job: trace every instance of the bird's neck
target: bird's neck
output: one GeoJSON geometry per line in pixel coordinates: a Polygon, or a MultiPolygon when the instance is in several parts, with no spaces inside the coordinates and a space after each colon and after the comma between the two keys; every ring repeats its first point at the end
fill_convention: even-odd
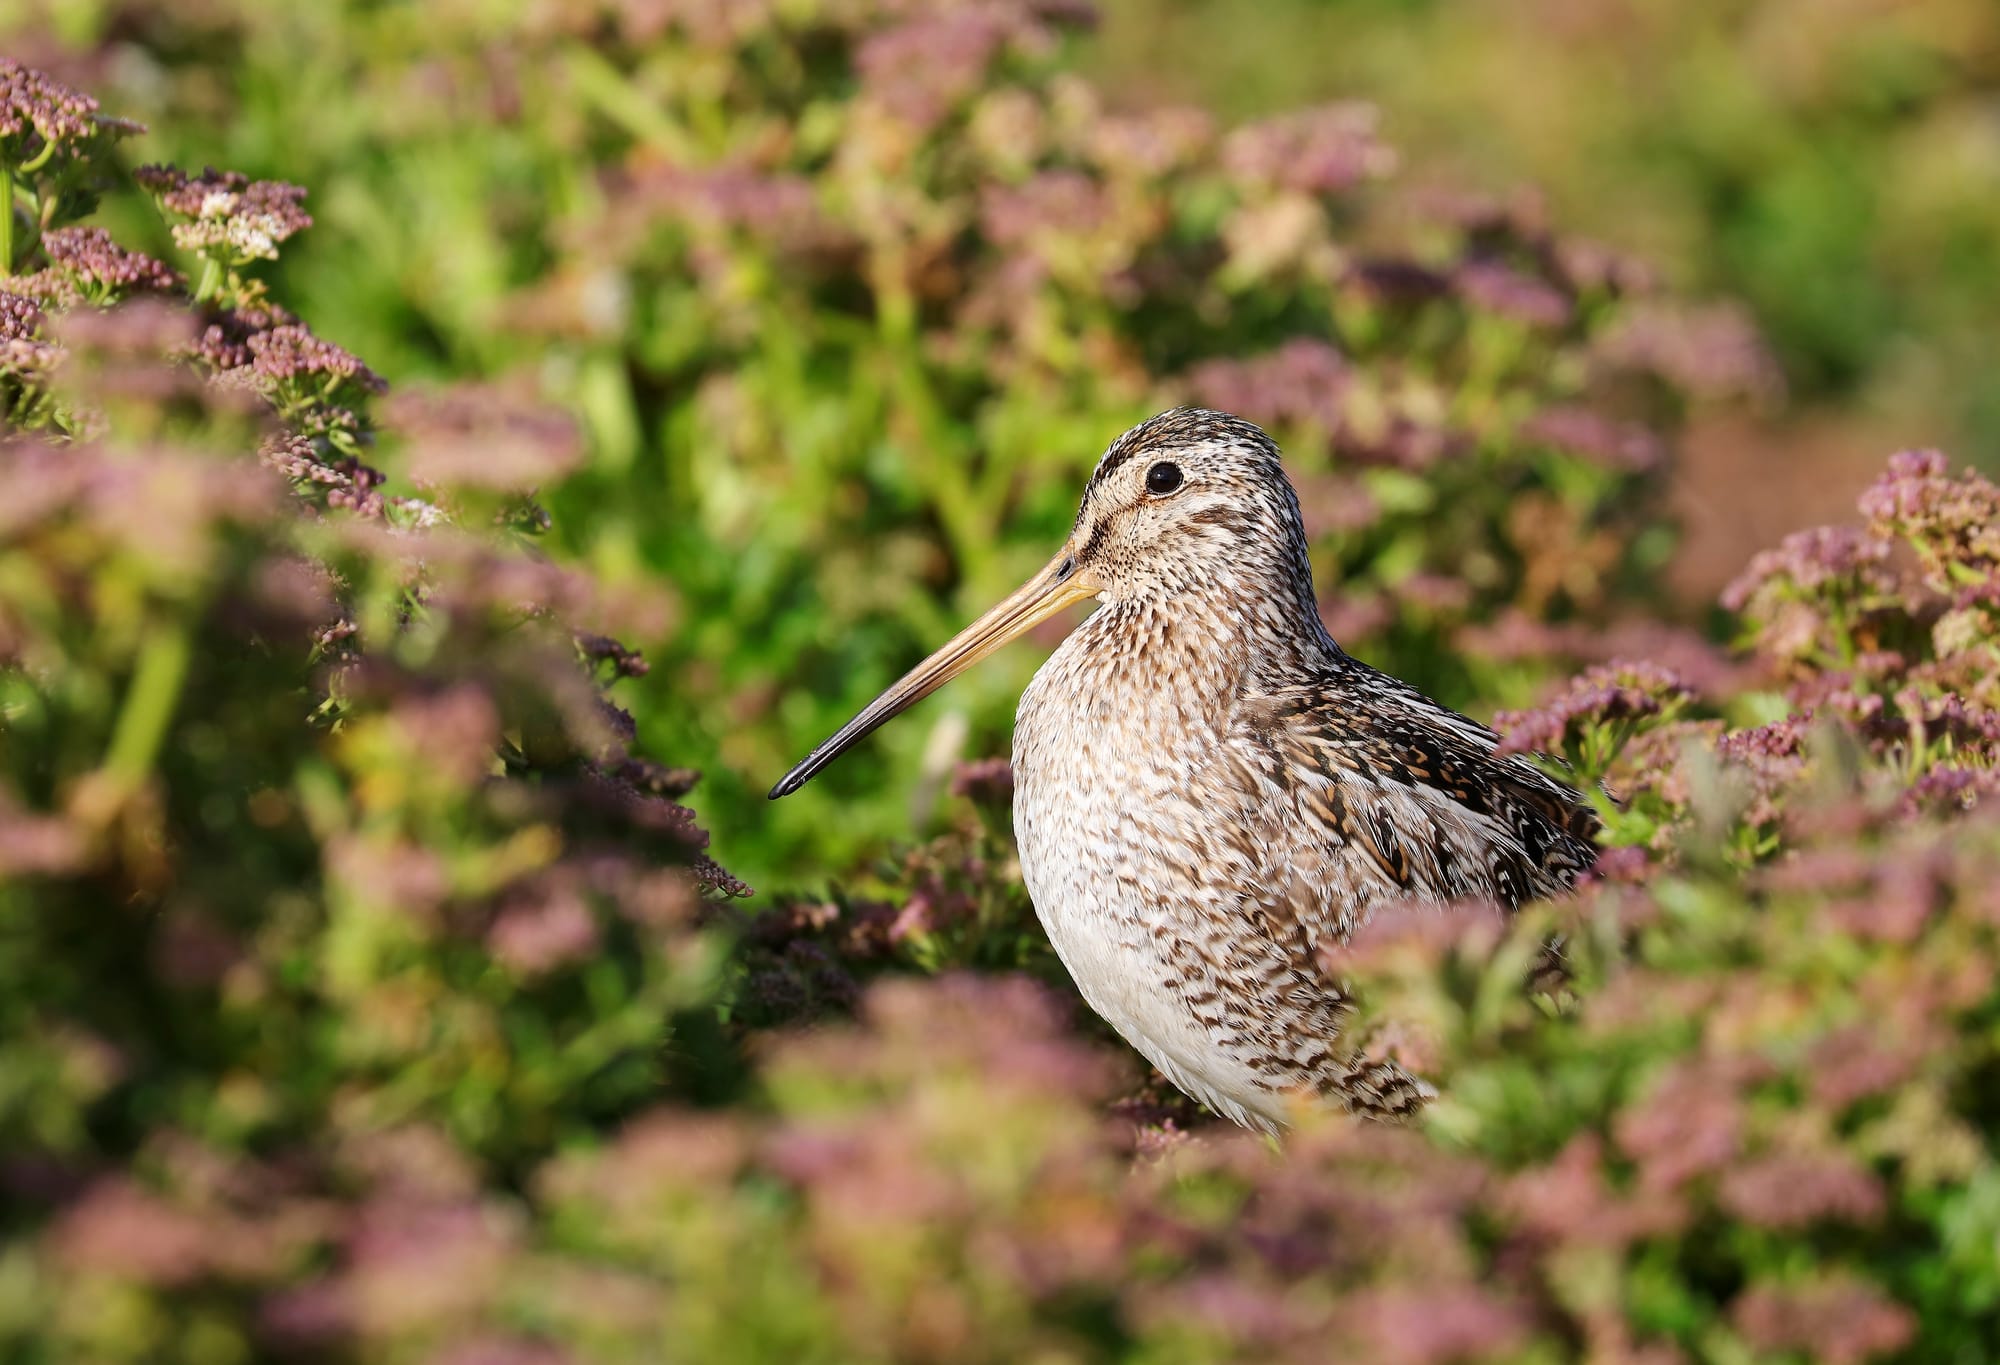
{"type": "Polygon", "coordinates": [[[1081,668],[1099,676],[1091,681],[1107,686],[1125,679],[1143,679],[1155,685],[1153,706],[1176,710],[1191,724],[1203,719],[1220,723],[1242,696],[1268,694],[1317,675],[1340,657],[1338,648],[1322,628],[1309,588],[1302,592],[1289,585],[1277,590],[1247,593],[1240,584],[1216,583],[1161,597],[1106,602],[1071,639],[1081,668]]]}

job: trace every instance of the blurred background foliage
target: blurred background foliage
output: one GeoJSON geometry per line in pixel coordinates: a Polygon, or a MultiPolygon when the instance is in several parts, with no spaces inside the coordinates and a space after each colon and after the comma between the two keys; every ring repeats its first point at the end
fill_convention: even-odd
{"type": "Polygon", "coordinates": [[[1682,286],[1745,300],[1782,361],[1797,405],[1828,408],[1989,459],[2000,457],[2000,394],[1985,378],[1987,324],[2000,289],[2000,135],[1992,109],[2000,87],[2000,14],[1980,0],[1615,0],[1598,4],[1565,0],[1278,0],[1252,7],[1223,0],[1110,0],[1088,63],[1110,86],[1134,98],[1186,98],[1238,118],[1334,95],[1375,99],[1391,111],[1390,133],[1424,171],[1474,189],[1536,185],[1557,221],[1642,254],[1682,286]]]}
{"type": "Polygon", "coordinates": [[[1752,549],[1801,524],[1837,517],[1885,447],[1916,442],[1944,445],[1989,468],[2000,460],[2000,389],[1990,382],[1987,339],[2000,288],[2000,135],[1992,112],[2000,80],[2000,14],[1982,0],[1519,0],[1160,0],[1112,0],[1087,61],[1125,99],[1190,98],[1240,117],[1332,94],[1378,100],[1413,172],[1469,188],[1509,191],[1531,186],[1557,222],[1636,252],[1681,289],[1743,300],[1785,369],[1790,401],[1756,414],[1713,413],[1686,432],[1672,500],[1686,535],[1671,579],[1678,595],[1706,600],[1752,549]]]}
{"type": "MultiPolygon", "coordinates": [[[[671,633],[639,642],[660,665],[633,706],[646,744],[704,769],[703,812],[752,882],[824,877],[929,824],[954,758],[999,752],[1033,650],[998,661],[780,807],[760,801],[767,782],[889,679],[1049,552],[1072,515],[1084,472],[1116,431],[1172,400],[1231,405],[1277,429],[1302,480],[1333,626],[1354,648],[1462,705],[1524,700],[1551,652],[1518,639],[1495,660],[1461,648],[1460,629],[1529,617],[1593,627],[1658,601],[1672,528],[1635,520],[1637,491],[1668,476],[1670,440],[1690,414],[1774,409],[1785,381],[1733,304],[1680,305],[1653,289],[1654,266],[1565,232],[1501,170],[1464,178],[1424,147],[1401,148],[1368,106],[1325,102],[1244,124],[1166,101],[1172,83],[1118,74],[1135,23],[1117,12],[1095,38],[1084,7],[1031,1],[931,10],[888,4],[217,4],[29,6],[13,23],[42,55],[156,126],[147,154],[311,183],[318,227],[278,264],[278,290],[324,333],[399,377],[486,375],[574,407],[591,436],[589,467],[547,496],[563,547],[603,575],[671,582],[682,603],[671,633]]],[[[1276,92],[1323,54],[1373,50],[1367,37],[1459,6],[1258,10],[1279,75],[1235,82],[1276,92]],[[1309,19],[1342,35],[1301,41],[1309,19]]],[[[1382,90],[1392,126],[1411,104],[1445,143],[1422,93],[1382,90]]],[[[1738,277],[1684,272],[1695,296],[1738,277]]],[[[158,245],[159,227],[126,215],[119,224],[158,245]]],[[[1237,94],[1222,113],[1265,113],[1237,94]]]]}
{"type": "Polygon", "coordinates": [[[661,1359],[1322,1360],[1805,1360],[1988,1359],[2000,1334],[2000,908],[1994,810],[2000,739],[2000,487],[1933,451],[1848,456],[1884,424],[1992,455],[1973,328],[1992,287],[1992,16],[1974,4],[1115,4],[1096,29],[1066,0],[453,0],[446,4],[18,3],[0,10],[7,47],[152,129],[93,121],[81,96],[8,65],[0,149],[15,199],[0,309],[0,1354],[33,1362],[298,1359],[518,1365],[661,1359]],[[1321,962],[1357,1004],[1352,1040],[1436,1080],[1446,1097],[1409,1129],[1308,1115],[1282,1150],[1212,1126],[1082,1014],[1022,891],[1008,825],[1007,721],[1036,645],[978,671],[779,807],[763,787],[860,702],[1051,551],[1098,450],[1131,420],[1183,399],[1235,408],[1274,428],[1300,487],[1328,622],[1345,643],[1621,792],[1604,860],[1580,896],[1503,922],[1478,906],[1387,915],[1321,962]]]}

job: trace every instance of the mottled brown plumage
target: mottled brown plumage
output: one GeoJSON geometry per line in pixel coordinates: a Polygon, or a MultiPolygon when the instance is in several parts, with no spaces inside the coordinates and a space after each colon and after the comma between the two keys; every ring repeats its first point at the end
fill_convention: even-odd
{"type": "Polygon", "coordinates": [[[1221,413],[1184,408],[1159,415],[1119,437],[1097,464],[1064,551],[1028,584],[884,694],[773,789],[781,797],[885,720],[1066,603],[1093,597],[1102,603],[1038,671],[1021,700],[1015,733],[1016,825],[1025,879],[1040,918],[1087,1001],[1182,1089],[1239,1123],[1267,1130],[1282,1126],[1291,1094],[1316,1092],[1357,1111],[1396,1116],[1413,1110],[1429,1091],[1393,1063],[1358,1057],[1339,1037],[1347,1006],[1319,966],[1320,947],[1340,943],[1384,901],[1486,898],[1508,907],[1566,889],[1595,856],[1596,817],[1585,800],[1520,757],[1496,757],[1493,732],[1342,652],[1320,623],[1297,503],[1271,440],[1255,425],[1221,413]]]}

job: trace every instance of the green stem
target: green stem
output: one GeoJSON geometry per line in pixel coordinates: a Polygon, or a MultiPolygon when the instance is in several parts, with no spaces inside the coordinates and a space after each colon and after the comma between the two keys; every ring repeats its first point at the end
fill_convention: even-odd
{"type": "Polygon", "coordinates": [[[222,276],[222,268],[218,259],[211,257],[204,257],[204,265],[193,296],[194,303],[203,303],[209,301],[215,294],[221,284],[222,276]]]}
{"type": "Polygon", "coordinates": [[[634,137],[675,162],[686,162],[698,155],[693,138],[655,98],[638,87],[617,67],[590,48],[579,46],[567,52],[567,74],[580,97],[634,137]]]}
{"type": "Polygon", "coordinates": [[[0,278],[13,276],[14,226],[14,180],[12,168],[0,163],[0,278]]]}
{"type": "Polygon", "coordinates": [[[142,644],[130,687],[119,715],[105,764],[106,770],[126,788],[136,787],[151,769],[181,693],[190,656],[190,642],[185,630],[177,626],[154,626],[142,644]]]}

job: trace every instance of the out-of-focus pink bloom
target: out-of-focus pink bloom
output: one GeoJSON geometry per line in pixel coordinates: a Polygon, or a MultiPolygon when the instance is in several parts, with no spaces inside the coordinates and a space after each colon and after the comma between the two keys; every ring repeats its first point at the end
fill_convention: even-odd
{"type": "Polygon", "coordinates": [[[1666,461],[1666,445],[1654,431],[1636,423],[1619,423],[1591,409],[1577,405],[1559,405],[1545,409],[1527,420],[1519,430],[1522,437],[1612,468],[1638,473],[1652,472],[1666,461]]]}
{"type": "Polygon", "coordinates": [[[1767,402],[1783,392],[1783,374],[1767,349],[1747,311],[1736,305],[1689,306],[1647,301],[1635,305],[1592,345],[1600,360],[1613,367],[1651,372],[1693,396],[1704,398],[1746,397],[1767,402]]]}
{"type": "Polygon", "coordinates": [[[1828,1365],[1851,1365],[1899,1350],[1912,1341],[1918,1325],[1913,1314],[1873,1284],[1842,1272],[1801,1285],[1755,1284],[1731,1305],[1730,1319],[1753,1347],[1766,1352],[1795,1351],[1828,1365]]]}
{"type": "Polygon", "coordinates": [[[121,1177],[100,1182],[62,1215],[53,1232],[56,1253],[71,1269],[162,1286],[181,1286],[206,1274],[212,1264],[209,1252],[213,1231],[201,1216],[176,1206],[121,1177]]]}
{"type": "Polygon", "coordinates": [[[1534,327],[1553,329],[1567,325],[1574,316],[1573,304],[1564,292],[1545,281],[1496,261],[1476,260],[1460,266],[1453,279],[1461,295],[1473,308],[1534,327]]]}
{"type": "Polygon", "coordinates": [[[1830,1150],[1812,1153],[1780,1153],[1753,1158],[1734,1165],[1722,1173],[1717,1198],[1723,1208],[1753,1225],[1787,1230],[1825,1219],[1865,1223],[1880,1217],[1886,1203],[1879,1180],[1844,1152],[1830,1150]]]}
{"type": "Polygon", "coordinates": [[[1221,164],[1228,175],[1244,186],[1262,189],[1284,189],[1313,194],[1334,194],[1391,171],[1396,163],[1395,153],[1378,138],[1379,114],[1373,105],[1357,102],[1336,103],[1271,118],[1239,128],[1224,139],[1221,164]]]}

